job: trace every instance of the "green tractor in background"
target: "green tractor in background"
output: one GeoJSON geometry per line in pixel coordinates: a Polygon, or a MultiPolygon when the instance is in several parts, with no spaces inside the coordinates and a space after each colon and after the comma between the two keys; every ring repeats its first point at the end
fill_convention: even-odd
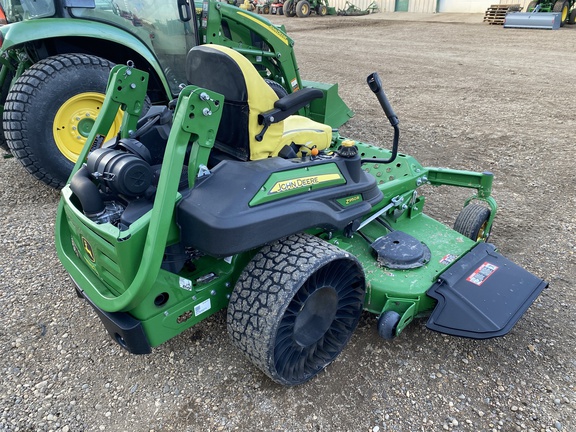
{"type": "Polygon", "coordinates": [[[554,1],[546,0],[533,0],[528,5],[525,12],[533,12],[538,7],[538,12],[557,12],[561,13],[561,19],[560,26],[564,26],[565,23],[574,24],[576,23],[576,7],[575,9],[576,0],[558,0],[554,1]]]}
{"type": "MultiPolygon", "coordinates": [[[[337,86],[301,80],[293,48],[294,43],[286,34],[284,27],[271,24],[267,19],[226,3],[209,0],[195,4],[187,0],[0,0],[0,49],[0,104],[3,114],[3,122],[0,126],[0,147],[10,150],[29,172],[38,179],[55,188],[64,186],[101,108],[110,70],[116,64],[126,64],[128,59],[150,75],[146,106],[164,104],[177,97],[186,80],[184,67],[186,55],[193,46],[215,43],[234,48],[256,65],[262,76],[289,94],[307,87],[320,88],[326,97],[302,109],[301,114],[338,128],[354,115],[339,97],[337,86]]],[[[108,139],[118,133],[123,118],[120,114],[114,121],[108,139]]]]}
{"type": "Polygon", "coordinates": [[[292,17],[297,16],[302,18],[307,17],[313,12],[320,16],[324,16],[328,14],[329,10],[329,5],[328,0],[285,0],[283,7],[283,12],[285,16],[292,17]]]}

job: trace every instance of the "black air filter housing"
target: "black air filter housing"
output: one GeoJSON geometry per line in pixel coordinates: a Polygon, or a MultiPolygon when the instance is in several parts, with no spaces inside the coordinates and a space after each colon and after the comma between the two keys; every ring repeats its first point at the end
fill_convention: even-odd
{"type": "Polygon", "coordinates": [[[149,164],[141,158],[133,154],[110,148],[99,148],[90,153],[87,160],[87,166],[92,176],[98,180],[102,186],[109,188],[112,192],[129,197],[135,197],[144,193],[151,184],[152,178],[152,170],[149,164]]]}

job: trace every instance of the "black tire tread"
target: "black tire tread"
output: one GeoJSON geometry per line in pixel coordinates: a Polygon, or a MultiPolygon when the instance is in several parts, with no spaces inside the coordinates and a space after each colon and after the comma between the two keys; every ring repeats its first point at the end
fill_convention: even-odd
{"type": "Polygon", "coordinates": [[[271,79],[266,78],[264,80],[274,91],[279,99],[288,95],[288,93],[284,87],[279,83],[271,79]]]}
{"type": "Polygon", "coordinates": [[[311,11],[311,7],[310,3],[306,0],[299,0],[296,5],[296,8],[295,8],[297,16],[301,18],[304,18],[309,16],[311,11]],[[303,12],[304,7],[308,8],[307,9],[307,13],[303,12]]]}
{"type": "Polygon", "coordinates": [[[390,310],[383,313],[378,322],[378,330],[379,334],[383,339],[387,340],[391,340],[395,338],[396,334],[397,327],[401,319],[401,315],[395,311],[390,311],[390,310]]]}
{"type": "Polygon", "coordinates": [[[86,67],[97,70],[105,69],[110,70],[114,64],[100,57],[82,54],[63,54],[57,56],[44,59],[31,66],[15,83],[9,93],[4,107],[3,126],[8,146],[16,158],[21,162],[25,169],[37,179],[54,188],[60,188],[64,186],[65,180],[55,178],[40,162],[30,147],[29,140],[38,138],[30,137],[24,124],[34,99],[41,93],[44,82],[66,68],[75,68],[79,71],[85,71],[86,67]]]}
{"type": "Polygon", "coordinates": [[[571,10],[568,19],[568,23],[571,24],[575,24],[576,22],[576,4],[574,8],[574,9],[571,10]]]}
{"type": "Polygon", "coordinates": [[[283,385],[292,385],[296,383],[286,381],[278,375],[273,365],[274,350],[269,348],[273,345],[278,323],[276,318],[292,299],[294,293],[283,288],[290,283],[301,284],[314,271],[327,262],[336,258],[353,259],[361,270],[361,266],[357,259],[340,249],[311,235],[300,233],[266,246],[255,256],[242,273],[231,296],[227,314],[228,332],[233,344],[245,354],[253,363],[273,380],[283,385]]]}
{"type": "Polygon", "coordinates": [[[561,18],[560,27],[564,26],[569,17],[569,2],[565,0],[559,0],[554,3],[553,10],[553,12],[560,12],[560,13],[565,9],[563,8],[567,8],[567,13],[566,17],[563,21],[561,16],[561,18]]]}
{"type": "Polygon", "coordinates": [[[289,17],[293,17],[297,15],[295,9],[296,7],[295,0],[288,0],[284,3],[283,8],[284,14],[289,17]]]}
{"type": "Polygon", "coordinates": [[[473,240],[477,239],[479,229],[490,216],[490,209],[478,204],[470,204],[464,207],[458,216],[454,224],[454,230],[467,237],[473,240]]]}

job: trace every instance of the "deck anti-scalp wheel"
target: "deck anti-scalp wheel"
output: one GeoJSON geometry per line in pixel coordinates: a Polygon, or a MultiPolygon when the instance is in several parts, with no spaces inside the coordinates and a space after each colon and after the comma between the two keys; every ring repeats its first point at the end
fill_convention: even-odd
{"type": "Polygon", "coordinates": [[[399,323],[401,318],[400,314],[394,311],[386,311],[379,317],[378,322],[378,330],[379,334],[383,339],[388,340],[394,339],[396,336],[397,327],[399,323]]]}
{"type": "Polygon", "coordinates": [[[458,216],[454,224],[454,230],[467,237],[475,241],[479,241],[482,240],[487,241],[490,233],[487,229],[489,219],[491,214],[490,209],[478,204],[470,204],[464,207],[458,216]]]}
{"type": "Polygon", "coordinates": [[[298,385],[312,378],[336,358],[348,342],[359,320],[363,307],[365,292],[365,280],[362,268],[356,258],[338,248],[310,235],[298,234],[265,246],[251,261],[241,275],[231,296],[227,315],[228,331],[233,343],[248,356],[251,361],[276,382],[285,385],[298,385]]]}

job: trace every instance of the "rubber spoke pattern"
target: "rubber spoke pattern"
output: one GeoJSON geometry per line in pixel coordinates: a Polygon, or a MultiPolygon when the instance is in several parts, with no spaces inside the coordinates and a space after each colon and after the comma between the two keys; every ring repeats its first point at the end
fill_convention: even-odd
{"type": "Polygon", "coordinates": [[[363,307],[365,292],[365,280],[362,268],[357,259],[339,248],[313,236],[301,233],[294,235],[264,247],[251,261],[241,275],[232,293],[228,309],[228,331],[233,343],[258,367],[273,380],[284,385],[294,385],[304,383],[322,370],[336,358],[348,342],[359,320],[363,307]],[[327,298],[338,298],[333,311],[319,311],[329,317],[326,332],[319,331],[311,325],[307,328],[295,325],[309,298],[315,306],[319,306],[318,298],[323,296],[311,297],[315,294],[328,293],[327,298]],[[308,340],[309,332],[319,334],[312,341],[308,340]]]}

